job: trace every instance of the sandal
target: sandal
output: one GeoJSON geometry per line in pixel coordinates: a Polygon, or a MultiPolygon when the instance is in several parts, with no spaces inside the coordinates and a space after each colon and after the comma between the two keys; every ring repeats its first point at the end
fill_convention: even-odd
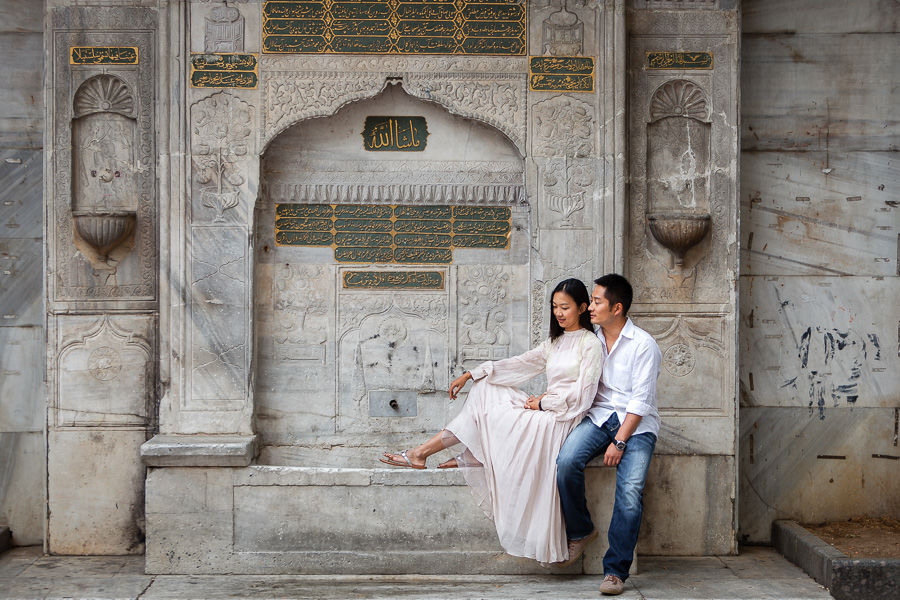
{"type": "Polygon", "coordinates": [[[450,459],[438,465],[437,469],[450,469],[459,468],[459,462],[462,457],[461,455],[450,459]]]}
{"type": "Polygon", "coordinates": [[[407,455],[408,451],[404,450],[397,454],[392,454],[385,452],[383,456],[379,460],[384,463],[389,465],[407,468],[418,469],[426,469],[426,465],[419,465],[413,464],[407,455]],[[398,456],[402,457],[403,462],[391,457],[398,456]]]}

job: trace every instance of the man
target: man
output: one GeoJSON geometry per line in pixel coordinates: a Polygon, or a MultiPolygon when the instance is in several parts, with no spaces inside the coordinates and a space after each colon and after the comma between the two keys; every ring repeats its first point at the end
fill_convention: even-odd
{"type": "Polygon", "coordinates": [[[608,531],[609,548],[603,560],[604,577],[599,591],[608,595],[621,594],[631,566],[642,517],[642,493],[660,425],[656,395],[656,387],[661,357],[658,346],[650,334],[634,325],[627,315],[634,294],[628,280],[617,274],[608,274],[596,280],[589,307],[591,322],[599,327],[597,334],[603,346],[604,363],[601,380],[593,405],[587,415],[568,437],[557,457],[557,480],[569,541],[569,559],[563,565],[571,564],[581,557],[587,544],[597,538],[598,532],[592,523],[585,496],[584,468],[589,461],[603,453],[603,465],[616,467],[616,485],[613,512],[608,531]]]}

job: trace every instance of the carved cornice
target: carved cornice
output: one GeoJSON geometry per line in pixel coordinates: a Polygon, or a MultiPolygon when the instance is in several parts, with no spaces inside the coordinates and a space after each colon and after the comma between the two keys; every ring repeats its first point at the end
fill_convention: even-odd
{"type": "Polygon", "coordinates": [[[390,184],[385,185],[323,184],[277,184],[266,187],[266,193],[269,200],[278,203],[284,202],[319,203],[327,204],[338,203],[380,203],[395,204],[400,203],[479,204],[513,205],[525,202],[524,186],[519,185],[495,186],[473,185],[442,185],[390,184]]]}
{"type": "Polygon", "coordinates": [[[365,56],[260,54],[259,61],[261,72],[277,73],[282,72],[292,73],[299,72],[339,72],[349,74],[386,73],[398,76],[404,73],[498,73],[527,75],[529,71],[528,57],[428,56],[365,56]]]}

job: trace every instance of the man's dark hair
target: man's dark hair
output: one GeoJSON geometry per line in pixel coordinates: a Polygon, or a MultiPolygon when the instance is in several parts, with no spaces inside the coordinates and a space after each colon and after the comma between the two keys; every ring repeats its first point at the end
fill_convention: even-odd
{"type": "MultiPolygon", "coordinates": [[[[590,298],[586,287],[583,282],[577,279],[571,278],[560,282],[554,289],[550,296],[550,336],[551,340],[556,340],[564,331],[554,316],[552,307],[554,295],[558,292],[563,292],[570,296],[574,301],[577,307],[590,303],[590,298]]],[[[579,315],[579,325],[583,328],[593,332],[593,327],[591,323],[589,311],[587,309],[579,315]]]]}
{"type": "Polygon", "coordinates": [[[622,304],[623,310],[623,316],[627,316],[629,310],[633,299],[633,290],[631,285],[625,277],[615,273],[610,273],[599,278],[594,281],[595,285],[601,286],[606,289],[604,295],[611,308],[618,303],[622,304]]]}

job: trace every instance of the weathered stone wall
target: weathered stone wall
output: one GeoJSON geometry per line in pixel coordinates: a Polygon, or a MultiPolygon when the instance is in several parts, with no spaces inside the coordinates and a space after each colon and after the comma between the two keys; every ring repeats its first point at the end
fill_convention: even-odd
{"type": "Polygon", "coordinates": [[[900,512],[900,479],[897,475],[900,388],[898,350],[900,279],[898,266],[900,106],[896,100],[900,14],[896,2],[873,0],[854,2],[747,0],[743,1],[742,80],[740,359],[740,532],[743,540],[768,542],[772,520],[782,518],[811,522],[900,512]]]}
{"type": "Polygon", "coordinates": [[[5,59],[0,67],[0,187],[0,525],[9,525],[14,545],[40,544],[43,539],[43,502],[45,474],[43,427],[44,415],[44,320],[42,308],[42,227],[43,109],[43,2],[4,2],[0,7],[0,43],[5,59]]]}

